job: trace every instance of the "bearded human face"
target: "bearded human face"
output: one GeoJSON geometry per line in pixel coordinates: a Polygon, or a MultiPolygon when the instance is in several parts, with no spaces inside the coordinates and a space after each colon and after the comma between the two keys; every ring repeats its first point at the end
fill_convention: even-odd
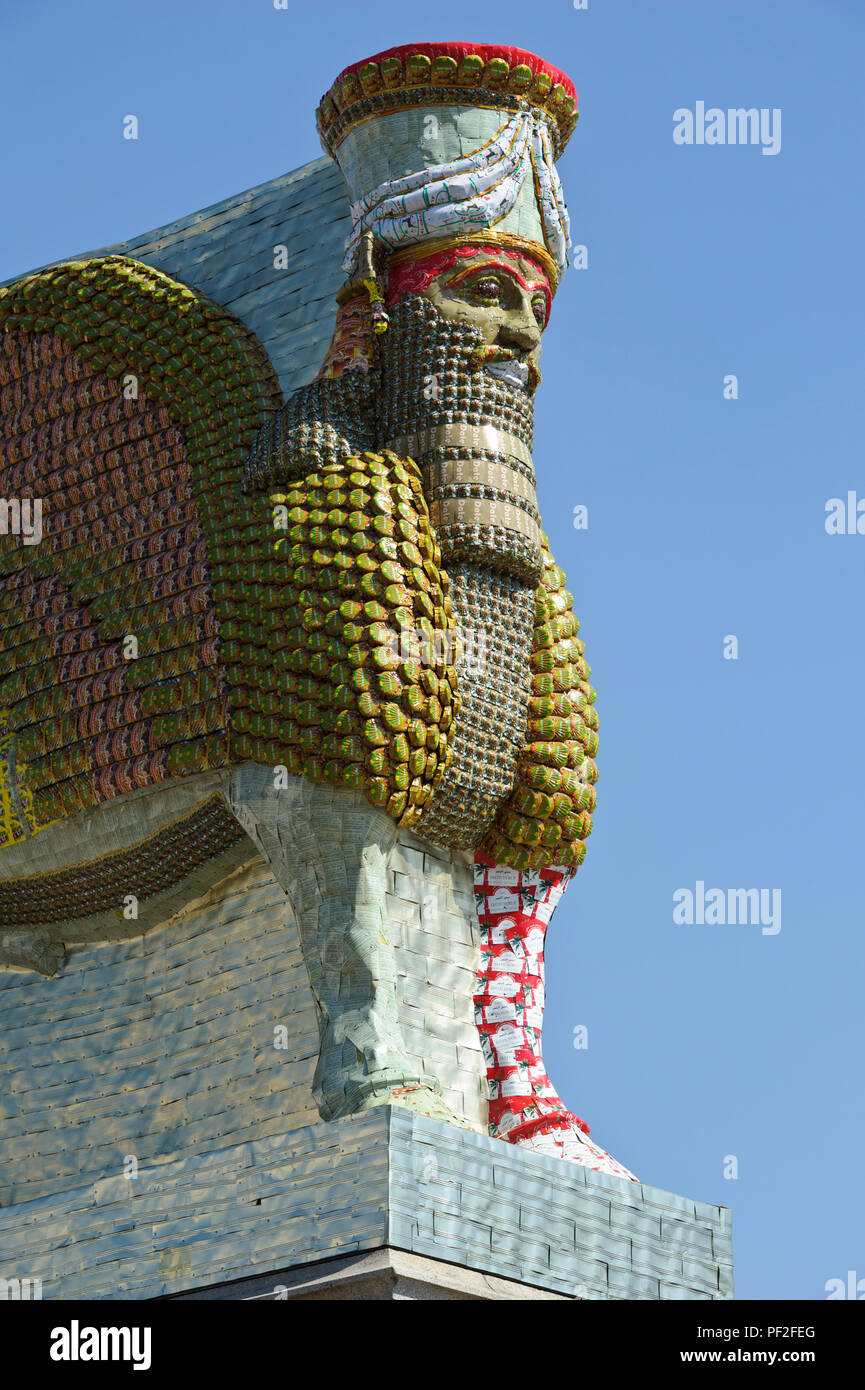
{"type": "Polygon", "coordinates": [[[468,322],[480,332],[486,345],[495,350],[484,357],[484,371],[509,385],[524,390],[533,390],[540,378],[539,369],[543,332],[549,317],[552,295],[547,277],[535,262],[525,257],[505,258],[482,250],[434,278],[423,294],[442,316],[450,320],[468,322]]]}
{"type": "Polygon", "coordinates": [[[392,278],[388,300],[392,303],[405,292],[417,293],[427,300],[445,320],[471,325],[482,337],[484,346],[477,353],[485,371],[506,385],[532,394],[540,380],[539,365],[543,333],[550,316],[553,294],[547,274],[536,259],[493,247],[464,246],[396,270],[392,278]]]}

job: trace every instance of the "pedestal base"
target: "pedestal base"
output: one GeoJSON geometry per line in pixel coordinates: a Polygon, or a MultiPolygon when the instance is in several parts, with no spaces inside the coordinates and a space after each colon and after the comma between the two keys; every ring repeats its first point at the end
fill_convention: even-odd
{"type": "Polygon", "coordinates": [[[324,1261],[271,1275],[195,1292],[176,1295],[173,1300],[269,1301],[514,1300],[568,1300],[570,1296],[532,1287],[522,1283],[478,1272],[453,1263],[431,1259],[390,1248],[324,1261]]]}

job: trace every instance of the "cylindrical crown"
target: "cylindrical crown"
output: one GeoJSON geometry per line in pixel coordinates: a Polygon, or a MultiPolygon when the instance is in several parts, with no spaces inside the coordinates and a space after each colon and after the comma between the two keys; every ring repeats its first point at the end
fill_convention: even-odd
{"type": "Polygon", "coordinates": [[[450,42],[401,45],[345,67],[325,94],[316,113],[318,130],[325,150],[336,159],[336,150],[348,130],[372,116],[417,107],[459,105],[516,110],[520,102],[527,102],[548,116],[556,159],[560,157],[578,121],[577,95],[571,78],[535,54],[510,46],[450,42]]]}
{"type": "Polygon", "coordinates": [[[357,271],[359,241],[365,230],[395,253],[408,247],[487,236],[492,241],[537,248],[556,280],[566,266],[569,235],[567,211],[554,163],[577,123],[576,94],[570,78],[535,55],[517,48],[463,43],[404,45],[345,68],[319,106],[316,119],[324,148],[337,161],[348,185],[354,225],[347,244],[346,271],[357,271]]]}

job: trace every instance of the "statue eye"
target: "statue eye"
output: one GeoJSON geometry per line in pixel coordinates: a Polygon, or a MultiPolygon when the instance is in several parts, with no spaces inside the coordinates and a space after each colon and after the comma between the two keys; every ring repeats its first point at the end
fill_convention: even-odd
{"type": "Polygon", "coordinates": [[[500,303],[502,295],[502,284],[497,278],[490,276],[484,276],[474,281],[470,291],[473,297],[483,304],[490,305],[496,305],[500,303]]]}
{"type": "Polygon", "coordinates": [[[542,328],[546,326],[547,310],[547,305],[545,296],[541,295],[536,295],[532,301],[532,307],[536,318],[539,324],[542,328]]]}

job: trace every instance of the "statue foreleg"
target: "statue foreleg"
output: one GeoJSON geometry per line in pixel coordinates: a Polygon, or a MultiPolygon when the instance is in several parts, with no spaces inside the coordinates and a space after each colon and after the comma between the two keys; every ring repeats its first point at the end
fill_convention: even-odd
{"type": "Polygon", "coordinates": [[[520,871],[495,864],[482,854],[475,854],[475,894],[481,938],[481,966],[475,994],[476,1018],[486,1059],[490,1098],[490,1135],[546,1154],[576,1161],[595,1170],[638,1181],[632,1174],[590,1139],[588,1126],[568,1109],[553,1087],[542,1060],[541,1039],[545,997],[544,945],[547,926],[571,876],[571,870],[553,867],[532,871],[520,871]]]}
{"type": "Polygon", "coordinates": [[[406,1055],[397,1010],[395,964],[385,907],[387,859],[398,835],[395,821],[370,805],[361,793],[289,777],[287,786],[277,788],[272,768],[247,763],[233,769],[230,788],[230,807],[271,868],[290,901],[297,920],[303,954],[319,1017],[320,1049],[312,1090],[322,1118],[328,1120],[382,1103],[400,1104],[448,1119],[454,1119],[440,1099],[440,1084],[406,1055]]]}

